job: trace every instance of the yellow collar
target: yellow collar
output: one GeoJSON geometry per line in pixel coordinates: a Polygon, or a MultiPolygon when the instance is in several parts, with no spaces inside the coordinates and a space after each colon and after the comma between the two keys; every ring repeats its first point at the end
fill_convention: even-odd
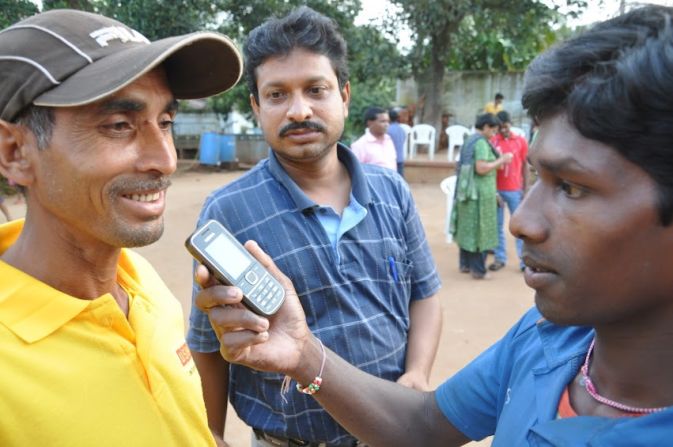
{"type": "MultiPolygon", "coordinates": [[[[91,304],[92,300],[79,299],[66,294],[46,284],[0,260],[0,323],[8,328],[16,335],[28,343],[33,343],[49,335],[78,315],[91,304]]],[[[0,226],[0,255],[15,242],[19,235],[23,226],[23,220],[18,220],[0,226]]],[[[136,289],[136,284],[134,280],[135,270],[127,256],[126,250],[122,250],[119,263],[118,277],[128,289],[136,289]]]]}

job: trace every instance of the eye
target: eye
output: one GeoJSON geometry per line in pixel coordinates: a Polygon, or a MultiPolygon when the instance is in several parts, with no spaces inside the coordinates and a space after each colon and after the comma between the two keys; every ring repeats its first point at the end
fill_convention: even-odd
{"type": "Polygon", "coordinates": [[[268,97],[273,100],[279,100],[283,98],[284,98],[284,93],[281,91],[271,91],[270,93],[269,91],[268,97]]]}
{"type": "Polygon", "coordinates": [[[584,197],[587,192],[586,189],[581,187],[565,181],[560,181],[559,187],[564,194],[569,198],[574,199],[578,199],[584,197]]]}
{"type": "Polygon", "coordinates": [[[169,130],[172,128],[174,121],[171,119],[164,119],[159,122],[159,125],[162,130],[169,130]]]}
{"type": "Polygon", "coordinates": [[[124,120],[117,120],[111,122],[105,123],[100,126],[102,133],[111,137],[125,137],[131,134],[134,130],[133,126],[130,121],[124,120]]]}
{"type": "Polygon", "coordinates": [[[313,86],[308,89],[309,94],[313,95],[314,96],[320,96],[324,94],[326,90],[327,89],[323,86],[313,86]]]}
{"type": "Polygon", "coordinates": [[[129,123],[125,121],[118,121],[120,122],[116,122],[106,125],[105,127],[111,130],[115,131],[119,131],[119,132],[130,129],[131,127],[130,123],[129,123]]]}

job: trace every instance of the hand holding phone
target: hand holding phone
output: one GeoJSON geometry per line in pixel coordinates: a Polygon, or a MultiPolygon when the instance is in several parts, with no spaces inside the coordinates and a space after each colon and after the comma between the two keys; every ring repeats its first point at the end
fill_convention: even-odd
{"type": "Polygon", "coordinates": [[[224,284],[239,287],[243,293],[243,303],[251,310],[259,315],[268,316],[273,315],[281,306],[285,298],[285,291],[279,282],[253,257],[248,252],[228,230],[218,222],[214,220],[210,220],[197,230],[186,240],[185,245],[194,258],[206,266],[216,279],[224,284]]]}

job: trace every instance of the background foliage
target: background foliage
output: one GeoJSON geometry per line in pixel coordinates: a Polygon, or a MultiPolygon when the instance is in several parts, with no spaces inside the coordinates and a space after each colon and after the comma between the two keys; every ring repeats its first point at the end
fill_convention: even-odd
{"type": "Polygon", "coordinates": [[[21,19],[29,16],[38,12],[37,6],[29,0],[0,0],[0,29],[3,29],[8,26],[21,19]]]}
{"type": "MultiPolygon", "coordinates": [[[[362,114],[365,108],[372,105],[388,107],[394,104],[396,80],[411,77],[429,80],[428,87],[420,93],[426,101],[415,121],[439,124],[444,76],[447,70],[479,70],[500,71],[523,70],[534,57],[570,30],[563,27],[565,17],[559,12],[561,7],[568,7],[572,16],[586,8],[587,0],[389,0],[393,6],[379,25],[354,26],[354,22],[361,9],[361,0],[179,0],[43,0],[43,10],[65,7],[92,11],[113,17],[136,29],[152,40],[202,29],[211,29],[224,32],[242,46],[248,33],[271,15],[281,16],[298,6],[305,4],[335,20],[348,43],[351,78],[352,101],[345,139],[349,140],[363,132],[362,114]],[[401,54],[396,44],[401,27],[406,27],[412,32],[413,44],[408,54],[401,54]]],[[[231,91],[210,99],[209,107],[217,113],[226,114],[234,109],[251,116],[247,88],[243,81],[231,91]]],[[[27,0],[0,0],[0,28],[37,12],[36,4],[27,0]]]]}
{"type": "Polygon", "coordinates": [[[389,0],[398,7],[399,13],[389,15],[386,22],[386,31],[391,34],[404,23],[411,30],[414,42],[409,58],[414,78],[427,80],[425,90],[419,93],[425,100],[424,107],[420,109],[421,121],[438,127],[442,110],[441,94],[444,90],[444,77],[448,69],[464,70],[469,69],[504,70],[523,69],[539,53],[557,40],[558,34],[556,30],[566,19],[559,11],[562,7],[569,11],[566,15],[573,16],[586,8],[587,0],[515,0],[508,1],[494,0],[389,0]]]}

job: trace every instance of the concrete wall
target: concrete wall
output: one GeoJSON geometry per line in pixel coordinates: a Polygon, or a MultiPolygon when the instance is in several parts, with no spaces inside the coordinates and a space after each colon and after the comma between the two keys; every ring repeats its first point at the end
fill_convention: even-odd
{"type": "Polygon", "coordinates": [[[181,136],[185,135],[196,136],[200,135],[206,132],[218,132],[236,134],[258,133],[254,122],[250,121],[243,115],[237,111],[233,111],[223,119],[216,114],[211,112],[181,112],[177,114],[174,124],[174,129],[175,135],[181,136]]]}
{"type": "MultiPolygon", "coordinates": [[[[482,112],[485,104],[493,99],[496,93],[500,92],[505,96],[504,107],[511,114],[513,123],[516,126],[528,129],[530,121],[523,110],[520,102],[523,89],[523,72],[499,73],[470,71],[446,72],[442,97],[443,110],[453,114],[450,120],[450,124],[461,124],[469,128],[473,125],[477,114],[482,112]]],[[[419,87],[414,79],[398,81],[397,92],[397,104],[404,105],[417,102],[419,87]]]]}
{"type": "Polygon", "coordinates": [[[181,112],[176,115],[173,128],[176,135],[200,135],[206,132],[218,132],[222,130],[222,124],[216,113],[199,113],[181,112]]]}

